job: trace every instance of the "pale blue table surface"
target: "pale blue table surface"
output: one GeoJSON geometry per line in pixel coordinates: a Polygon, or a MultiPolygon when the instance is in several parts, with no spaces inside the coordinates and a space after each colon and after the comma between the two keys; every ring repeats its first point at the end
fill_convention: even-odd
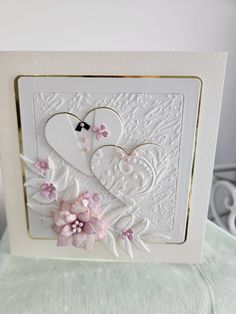
{"type": "Polygon", "coordinates": [[[227,314],[236,313],[236,239],[209,222],[208,221],[202,263],[198,265],[109,263],[85,262],[13,257],[9,255],[7,231],[4,235],[0,244],[0,314],[37,314],[42,313],[58,314],[62,313],[79,314],[192,314],[205,314],[212,313],[227,314]]]}

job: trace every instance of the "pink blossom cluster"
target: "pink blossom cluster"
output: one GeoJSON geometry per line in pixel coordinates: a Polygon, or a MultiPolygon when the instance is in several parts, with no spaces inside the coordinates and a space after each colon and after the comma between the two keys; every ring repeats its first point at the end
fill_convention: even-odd
{"type": "Polygon", "coordinates": [[[52,215],[54,223],[54,229],[58,235],[58,239],[57,246],[69,245],[73,245],[78,248],[82,248],[91,251],[93,247],[95,240],[100,240],[105,236],[107,227],[106,223],[99,214],[100,200],[99,196],[95,193],[86,192],[82,194],[72,203],[61,201],[59,210],[53,212],[52,215]]]}

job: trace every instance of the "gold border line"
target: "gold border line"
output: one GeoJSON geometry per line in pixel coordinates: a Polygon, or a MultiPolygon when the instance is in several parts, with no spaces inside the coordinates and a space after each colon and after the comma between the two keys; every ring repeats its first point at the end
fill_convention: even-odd
{"type": "MultiPolygon", "coordinates": [[[[191,176],[189,184],[188,193],[187,213],[185,227],[185,234],[183,242],[155,242],[152,244],[173,244],[180,245],[186,242],[189,224],[189,216],[191,208],[193,179],[195,171],[195,167],[196,151],[200,117],[201,105],[203,86],[203,82],[201,78],[197,76],[192,75],[186,76],[187,75],[182,76],[148,75],[67,75],[36,74],[32,75],[18,75],[14,80],[14,85],[16,108],[18,128],[18,136],[20,148],[20,153],[23,154],[23,140],[21,128],[20,104],[19,97],[19,89],[18,82],[20,78],[25,77],[52,77],[63,78],[67,77],[72,78],[152,78],[159,79],[157,78],[166,79],[172,78],[189,79],[198,79],[200,82],[200,89],[198,105],[197,116],[194,135],[193,146],[192,159],[191,176]]],[[[27,233],[30,238],[36,240],[56,240],[56,238],[46,238],[32,237],[30,234],[29,219],[27,203],[27,196],[26,187],[24,186],[25,180],[25,175],[24,164],[21,158],[21,167],[23,183],[25,207],[25,211],[27,228],[27,233]]],[[[84,116],[86,117],[88,113],[84,116]]],[[[92,109],[91,111],[96,109],[92,109]]]]}

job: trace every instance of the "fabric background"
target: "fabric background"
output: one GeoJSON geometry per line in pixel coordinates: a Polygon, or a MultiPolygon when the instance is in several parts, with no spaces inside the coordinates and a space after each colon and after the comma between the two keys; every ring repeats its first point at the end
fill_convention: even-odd
{"type": "Polygon", "coordinates": [[[225,314],[236,313],[236,239],[226,233],[208,221],[202,264],[196,265],[168,264],[103,263],[13,257],[9,255],[7,231],[4,235],[0,245],[0,314],[35,314],[48,313],[53,314],[63,313],[78,314],[170,314],[201,314],[214,313],[225,314]]]}

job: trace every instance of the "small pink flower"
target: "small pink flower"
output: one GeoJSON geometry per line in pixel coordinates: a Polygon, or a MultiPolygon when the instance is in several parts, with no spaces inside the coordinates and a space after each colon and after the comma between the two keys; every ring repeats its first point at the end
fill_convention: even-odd
{"type": "Polygon", "coordinates": [[[52,213],[53,218],[54,222],[54,229],[58,235],[58,240],[57,245],[60,246],[73,244],[76,247],[85,249],[91,251],[94,245],[94,241],[102,238],[105,236],[107,226],[104,220],[99,217],[95,212],[83,207],[78,208],[78,204],[73,203],[61,202],[60,206],[60,210],[52,213]]]}
{"type": "Polygon", "coordinates": [[[139,157],[139,153],[135,151],[134,151],[130,153],[120,152],[119,151],[117,155],[120,160],[128,161],[132,159],[131,158],[139,157]]]}
{"type": "Polygon", "coordinates": [[[46,182],[41,185],[41,187],[40,194],[45,198],[50,198],[48,199],[55,200],[56,198],[56,187],[52,184],[54,183],[46,183],[46,182]]]}
{"type": "Polygon", "coordinates": [[[104,124],[100,124],[102,125],[100,127],[96,126],[94,126],[92,127],[92,131],[95,133],[97,141],[98,140],[100,140],[102,136],[103,137],[108,137],[109,134],[107,129],[106,128],[104,124]]]}
{"type": "Polygon", "coordinates": [[[125,238],[128,238],[130,241],[133,240],[133,234],[134,232],[132,228],[128,229],[124,229],[122,232],[121,237],[124,241],[125,238]]]}
{"type": "Polygon", "coordinates": [[[99,193],[84,192],[86,193],[81,194],[79,198],[78,197],[78,202],[81,202],[83,206],[89,209],[98,210],[100,206],[100,198],[98,194],[99,193]]]}
{"type": "Polygon", "coordinates": [[[38,159],[34,164],[35,168],[36,168],[42,172],[45,173],[48,169],[49,171],[49,163],[47,159],[43,160],[45,159],[38,159]]]}

